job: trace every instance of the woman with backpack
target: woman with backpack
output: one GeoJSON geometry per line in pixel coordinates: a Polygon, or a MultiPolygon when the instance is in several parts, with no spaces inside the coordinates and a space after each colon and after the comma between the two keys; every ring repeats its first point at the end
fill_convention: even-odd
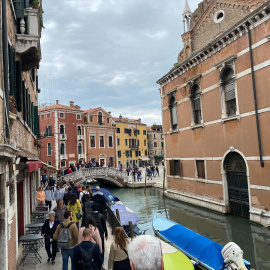
{"type": "Polygon", "coordinates": [[[47,185],[45,192],[45,197],[46,195],[45,202],[46,206],[49,206],[49,211],[51,210],[52,202],[53,199],[54,201],[54,194],[49,185],[47,185]]]}
{"type": "Polygon", "coordinates": [[[100,252],[102,255],[102,242],[100,236],[98,227],[96,221],[92,216],[89,216],[83,221],[81,229],[79,230],[78,239],[78,244],[80,244],[83,240],[83,232],[85,228],[89,228],[91,231],[91,233],[92,237],[91,242],[95,243],[99,245],[100,252]]]}
{"type": "Polygon", "coordinates": [[[72,221],[76,223],[78,229],[79,231],[79,221],[81,220],[82,216],[80,212],[81,208],[81,205],[79,199],[78,199],[76,194],[74,193],[69,202],[68,201],[67,209],[72,212],[73,216],[72,217],[72,221]]]}
{"type": "Polygon", "coordinates": [[[111,269],[116,270],[131,270],[131,268],[127,250],[127,246],[129,242],[129,241],[125,232],[123,228],[121,227],[116,227],[115,230],[115,240],[111,245],[109,256],[108,265],[108,269],[111,270],[111,269]]]}

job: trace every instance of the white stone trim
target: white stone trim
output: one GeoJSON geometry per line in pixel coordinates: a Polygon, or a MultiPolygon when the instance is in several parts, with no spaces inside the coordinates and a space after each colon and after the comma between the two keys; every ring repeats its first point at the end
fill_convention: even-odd
{"type": "Polygon", "coordinates": [[[250,185],[250,188],[260,190],[270,191],[270,186],[264,186],[254,185],[250,185]]]}
{"type": "Polygon", "coordinates": [[[0,97],[3,98],[3,94],[4,94],[2,89],[0,87],[0,97]]]}
{"type": "MultiPolygon", "coordinates": [[[[177,157],[173,157],[171,158],[166,158],[165,160],[175,160],[190,161],[206,159],[204,160],[208,161],[222,161],[223,157],[189,157],[181,158],[177,157]]],[[[254,156],[250,157],[246,157],[246,160],[251,161],[259,161],[260,159],[260,157],[258,156],[254,156]]],[[[268,161],[270,161],[270,156],[263,156],[263,160],[268,161]]]]}

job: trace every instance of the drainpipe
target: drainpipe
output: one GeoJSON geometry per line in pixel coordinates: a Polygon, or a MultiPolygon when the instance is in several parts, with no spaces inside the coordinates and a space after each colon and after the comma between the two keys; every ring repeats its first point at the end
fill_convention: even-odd
{"type": "Polygon", "coordinates": [[[8,42],[7,23],[7,19],[6,4],[7,6],[6,0],[2,0],[2,28],[3,56],[3,63],[4,83],[4,90],[5,114],[5,136],[6,138],[10,138],[9,124],[9,98],[8,79],[8,42]]]}
{"type": "Polygon", "coordinates": [[[259,148],[260,162],[261,167],[264,167],[264,164],[262,156],[262,150],[260,130],[259,120],[258,111],[257,100],[256,87],[254,70],[253,57],[252,44],[250,27],[250,23],[247,22],[246,24],[248,31],[249,50],[250,54],[251,69],[252,79],[253,90],[254,100],[255,111],[256,119],[257,132],[258,142],[259,148]]]}

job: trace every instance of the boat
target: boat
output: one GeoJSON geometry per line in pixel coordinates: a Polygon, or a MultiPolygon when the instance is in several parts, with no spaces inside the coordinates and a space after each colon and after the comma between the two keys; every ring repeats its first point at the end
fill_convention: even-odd
{"type": "MultiPolygon", "coordinates": [[[[223,259],[222,252],[223,246],[215,242],[204,236],[200,235],[193,231],[183,226],[168,219],[161,217],[155,216],[153,220],[153,229],[156,235],[176,248],[182,252],[193,261],[197,269],[212,270],[229,269],[224,262],[224,257],[223,259]]],[[[250,270],[251,265],[247,260],[243,260],[246,268],[250,270]]]]}
{"type": "Polygon", "coordinates": [[[167,243],[165,241],[161,240],[162,253],[164,266],[164,270],[194,270],[194,267],[192,263],[189,258],[180,251],[175,248],[167,243]]]}

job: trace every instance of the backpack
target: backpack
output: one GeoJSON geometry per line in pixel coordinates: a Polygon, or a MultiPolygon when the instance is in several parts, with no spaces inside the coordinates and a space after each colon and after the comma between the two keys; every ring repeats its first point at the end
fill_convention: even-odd
{"type": "Polygon", "coordinates": [[[85,218],[91,216],[93,212],[92,205],[95,203],[92,201],[87,201],[89,202],[85,202],[84,205],[85,214],[85,218]]]}
{"type": "Polygon", "coordinates": [[[69,249],[72,247],[72,241],[71,234],[69,228],[74,222],[70,222],[67,227],[64,227],[63,223],[60,224],[62,229],[61,230],[59,235],[58,238],[57,242],[58,248],[69,249]]]}
{"type": "Polygon", "coordinates": [[[93,251],[94,249],[97,244],[95,244],[93,243],[92,247],[87,249],[82,248],[81,245],[78,245],[78,247],[80,251],[81,255],[81,259],[80,264],[81,265],[80,269],[83,270],[98,270],[98,267],[96,265],[95,260],[94,262],[93,251]]]}
{"type": "Polygon", "coordinates": [[[86,201],[86,195],[90,195],[88,193],[84,193],[81,200],[81,201],[83,205],[86,201]]]}

